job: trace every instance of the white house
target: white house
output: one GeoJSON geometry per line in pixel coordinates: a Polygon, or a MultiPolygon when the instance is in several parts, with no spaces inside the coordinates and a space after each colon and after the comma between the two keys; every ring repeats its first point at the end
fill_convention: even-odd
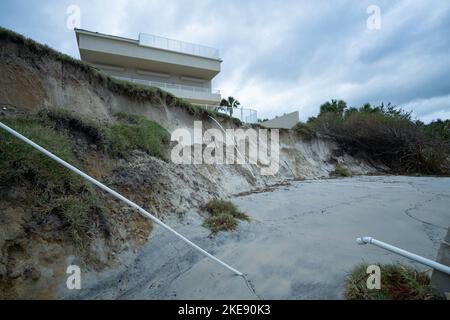
{"type": "Polygon", "coordinates": [[[222,61],[219,56],[219,50],[204,46],[147,34],[140,34],[138,39],[131,39],[98,33],[80,29],[75,29],[76,36],[81,59],[99,69],[117,78],[145,85],[158,87],[194,104],[213,106],[219,105],[221,100],[220,92],[212,90],[212,80],[220,72],[222,61]]]}

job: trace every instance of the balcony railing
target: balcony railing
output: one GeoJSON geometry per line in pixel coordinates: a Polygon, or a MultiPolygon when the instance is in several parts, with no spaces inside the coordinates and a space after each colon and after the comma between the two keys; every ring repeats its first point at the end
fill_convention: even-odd
{"type": "Polygon", "coordinates": [[[182,41],[143,33],[139,33],[139,45],[162,49],[172,51],[193,55],[214,59],[220,59],[219,50],[215,48],[205,46],[182,41]]]}
{"type": "MultiPolygon", "coordinates": [[[[242,122],[251,124],[256,123],[257,123],[257,111],[253,109],[252,109],[240,107],[236,108],[233,108],[233,110],[232,117],[237,118],[242,121],[242,122]]],[[[229,115],[230,113],[229,109],[225,109],[219,108],[217,110],[222,113],[227,114],[229,115]]]]}
{"type": "Polygon", "coordinates": [[[210,94],[220,94],[220,90],[214,90],[214,91],[209,88],[201,87],[189,86],[187,85],[175,84],[160,82],[146,80],[140,79],[134,79],[125,77],[121,77],[117,76],[115,78],[122,80],[147,86],[151,86],[158,87],[162,89],[166,89],[170,90],[171,89],[187,91],[194,92],[200,92],[210,94]]]}

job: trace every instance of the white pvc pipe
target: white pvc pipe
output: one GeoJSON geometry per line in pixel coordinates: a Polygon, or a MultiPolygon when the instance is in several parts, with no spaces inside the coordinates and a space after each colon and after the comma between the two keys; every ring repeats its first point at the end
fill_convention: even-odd
{"type": "Polygon", "coordinates": [[[200,252],[211,259],[225,267],[237,275],[242,276],[244,275],[237,270],[220,260],[195,244],[185,237],[139,206],[135,203],[129,200],[120,194],[93,178],[71,165],[32,141],[22,135],[4,124],[0,121],[0,127],[44,154],[62,165],[68,169],[74,172],[95,185],[136,209],[142,214],[164,228],[169,231],[200,252]]]}
{"type": "Polygon", "coordinates": [[[423,257],[407,251],[391,245],[375,239],[371,237],[361,237],[356,239],[356,242],[361,245],[372,244],[379,247],[397,254],[412,260],[414,260],[420,263],[428,266],[434,269],[450,275],[450,267],[436,262],[432,260],[423,257]]]}

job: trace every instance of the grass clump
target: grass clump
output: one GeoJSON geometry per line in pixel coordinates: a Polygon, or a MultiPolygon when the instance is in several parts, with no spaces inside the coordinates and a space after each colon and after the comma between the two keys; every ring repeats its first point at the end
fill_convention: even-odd
{"type": "Polygon", "coordinates": [[[170,140],[170,135],[164,128],[154,121],[149,120],[142,116],[132,115],[120,113],[116,115],[118,122],[106,128],[106,135],[109,142],[109,152],[115,156],[125,156],[130,150],[140,149],[146,152],[150,155],[164,159],[167,157],[166,153],[170,140]]]}
{"type": "Polygon", "coordinates": [[[350,177],[351,175],[351,174],[348,169],[348,168],[340,164],[337,164],[335,168],[335,170],[330,173],[331,176],[340,177],[350,177]]]}
{"type": "Polygon", "coordinates": [[[40,111],[39,116],[51,126],[57,130],[68,129],[72,132],[80,133],[89,141],[87,142],[95,144],[98,146],[104,146],[107,144],[105,130],[105,126],[98,121],[91,120],[85,117],[61,108],[52,108],[52,109],[40,111]]]}
{"type": "Polygon", "coordinates": [[[236,229],[238,225],[240,220],[250,221],[249,216],[242,212],[238,210],[234,204],[229,201],[218,199],[213,199],[206,204],[204,208],[209,214],[210,216],[205,220],[204,225],[211,230],[212,233],[215,234],[221,231],[232,231],[236,229]]]}
{"type": "MultiPolygon", "coordinates": [[[[5,186],[12,181],[17,180],[24,176],[38,185],[47,184],[53,185],[54,188],[68,188],[79,189],[83,184],[82,179],[75,174],[67,170],[53,160],[44,155],[25,143],[20,141],[10,134],[2,130],[0,133],[0,183],[5,186]]],[[[6,124],[38,144],[56,154],[65,161],[74,164],[78,163],[72,151],[71,144],[67,137],[61,135],[51,128],[46,126],[39,119],[18,118],[14,119],[7,119],[1,120],[6,124]]]]}
{"type": "Polygon", "coordinates": [[[80,250],[81,252],[86,250],[92,235],[91,217],[90,216],[97,206],[94,198],[90,197],[86,198],[75,196],[68,196],[60,199],[58,206],[54,209],[66,223],[66,228],[76,248],[80,250]]]}
{"type": "Polygon", "coordinates": [[[347,277],[346,282],[346,298],[352,300],[438,300],[445,299],[430,285],[430,279],[427,275],[412,268],[397,264],[379,265],[381,270],[381,290],[371,290],[367,289],[367,280],[369,275],[366,273],[368,264],[361,264],[354,268],[347,277]]]}
{"type": "Polygon", "coordinates": [[[236,229],[238,225],[239,224],[237,219],[232,216],[231,215],[222,213],[222,214],[215,215],[210,217],[205,220],[205,226],[209,228],[213,234],[215,234],[221,231],[232,231],[236,229]]]}

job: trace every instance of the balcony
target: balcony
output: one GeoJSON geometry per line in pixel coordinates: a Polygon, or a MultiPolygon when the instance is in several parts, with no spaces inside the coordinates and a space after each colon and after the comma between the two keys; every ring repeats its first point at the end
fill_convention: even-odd
{"type": "MultiPolygon", "coordinates": [[[[233,108],[233,110],[232,117],[240,120],[244,123],[252,124],[257,123],[257,111],[253,109],[252,109],[240,107],[236,108],[233,108]]],[[[226,110],[219,108],[218,111],[219,112],[229,115],[230,114],[229,110],[226,110]]]]}
{"type": "Polygon", "coordinates": [[[177,97],[185,99],[193,103],[198,104],[206,104],[215,105],[220,103],[221,99],[220,91],[216,90],[212,91],[212,90],[208,88],[191,86],[185,85],[160,82],[138,79],[126,78],[128,77],[115,76],[115,78],[122,80],[131,82],[146,86],[151,86],[160,88],[163,90],[171,93],[177,97]]]}
{"type": "Polygon", "coordinates": [[[219,50],[208,47],[146,34],[140,34],[139,39],[130,39],[98,33],[85,30],[76,29],[77,40],[81,59],[87,63],[115,66],[130,70],[150,70],[154,72],[164,73],[208,80],[212,80],[221,70],[221,61],[219,58],[219,50]]]}

